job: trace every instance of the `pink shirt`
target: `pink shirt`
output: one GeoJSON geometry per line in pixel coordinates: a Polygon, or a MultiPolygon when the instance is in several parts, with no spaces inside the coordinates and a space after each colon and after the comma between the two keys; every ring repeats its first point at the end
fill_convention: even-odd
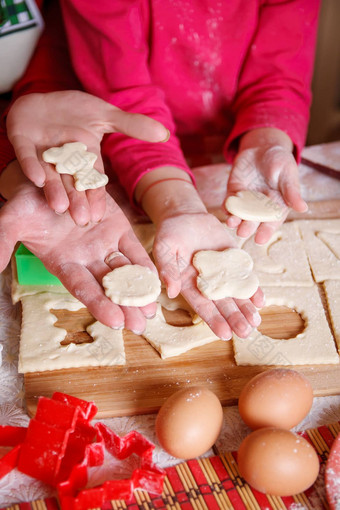
{"type": "Polygon", "coordinates": [[[171,132],[170,141],[164,144],[151,144],[131,139],[119,134],[108,135],[103,143],[103,153],[109,160],[131,198],[137,182],[145,172],[163,165],[172,165],[189,171],[178,140],[185,135],[216,133],[225,135],[224,155],[230,161],[237,146],[237,137],[252,129],[262,127],[275,127],[288,133],[296,146],[297,158],[304,143],[307,129],[311,96],[310,89],[320,0],[101,0],[95,3],[84,0],[61,0],[74,68],[86,90],[128,111],[146,114],[162,122],[171,132]]]}

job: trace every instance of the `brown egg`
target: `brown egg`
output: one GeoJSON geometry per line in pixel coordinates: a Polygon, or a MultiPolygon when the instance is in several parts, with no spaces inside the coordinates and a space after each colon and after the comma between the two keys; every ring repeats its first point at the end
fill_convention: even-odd
{"type": "Polygon", "coordinates": [[[215,394],[209,390],[203,387],[196,386],[183,389],[175,393],[168,398],[160,409],[156,419],[156,434],[159,442],[163,449],[167,451],[170,455],[183,459],[195,458],[209,450],[216,440],[220,432],[222,426],[223,414],[221,403],[215,394]]]}
{"type": "Polygon", "coordinates": [[[240,395],[238,405],[239,411],[243,420],[250,428],[255,429],[271,426],[282,428],[289,429],[295,426],[307,415],[311,408],[313,400],[313,391],[310,383],[303,375],[293,370],[280,368],[268,370],[255,376],[244,387],[240,395]]]}
{"type": "Polygon", "coordinates": [[[304,438],[288,430],[270,427],[256,430],[244,439],[238,451],[238,464],[240,473],[250,486],[263,493],[279,496],[290,496],[304,491],[314,483],[318,475],[319,469],[319,461],[315,450],[304,438]]]}

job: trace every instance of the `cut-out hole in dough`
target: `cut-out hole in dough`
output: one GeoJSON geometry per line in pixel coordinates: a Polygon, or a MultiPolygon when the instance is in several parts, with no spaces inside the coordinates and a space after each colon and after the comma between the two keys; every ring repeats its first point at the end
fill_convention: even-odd
{"type": "Polygon", "coordinates": [[[295,337],[304,331],[305,327],[305,322],[302,316],[296,311],[288,307],[272,305],[273,306],[264,307],[260,312],[262,321],[258,329],[260,333],[274,339],[290,339],[295,337]]]}
{"type": "Polygon", "coordinates": [[[59,343],[63,346],[66,346],[72,343],[76,344],[91,343],[93,342],[93,338],[85,331],[87,327],[95,322],[94,318],[86,308],[81,308],[80,310],[74,311],[70,311],[66,309],[51,309],[50,312],[57,317],[57,321],[54,324],[55,327],[62,328],[67,331],[67,336],[59,343]]]}
{"type": "Polygon", "coordinates": [[[167,310],[166,308],[162,307],[162,311],[167,324],[174,326],[178,326],[183,327],[190,326],[193,324],[192,319],[189,312],[185,310],[181,309],[173,310],[167,310]]]}

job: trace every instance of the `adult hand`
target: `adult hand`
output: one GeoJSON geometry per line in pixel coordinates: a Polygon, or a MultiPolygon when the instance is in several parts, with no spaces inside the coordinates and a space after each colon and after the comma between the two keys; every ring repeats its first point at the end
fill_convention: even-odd
{"type": "Polygon", "coordinates": [[[237,234],[241,237],[248,237],[256,232],[255,241],[260,244],[266,243],[271,237],[274,232],[284,221],[288,214],[290,207],[298,212],[306,212],[307,205],[301,196],[299,186],[298,167],[292,152],[293,146],[289,136],[277,129],[265,128],[249,132],[243,137],[240,143],[240,150],[236,158],[228,181],[227,196],[233,195],[240,191],[245,190],[259,191],[268,196],[283,209],[284,213],[280,221],[262,223],[242,220],[232,215],[227,218],[227,225],[232,228],[237,228],[237,234]]]}
{"type": "Polygon", "coordinates": [[[17,158],[25,175],[38,187],[43,187],[48,204],[56,213],[63,213],[68,209],[75,222],[79,225],[85,225],[91,221],[96,222],[101,220],[105,212],[106,196],[104,187],[84,192],[76,191],[72,176],[58,174],[53,166],[42,161],[42,153],[48,148],[70,142],[78,141],[84,143],[89,151],[97,155],[95,168],[104,174],[104,168],[100,153],[100,143],[105,133],[120,132],[132,137],[151,142],[161,142],[167,139],[168,131],[161,123],[142,115],[127,113],[96,97],[81,91],[59,91],[57,92],[28,94],[17,99],[9,111],[7,118],[7,133],[16,153],[17,158]]]}
{"type": "Polygon", "coordinates": [[[105,294],[101,283],[104,275],[116,267],[130,263],[144,265],[156,272],[156,268],[134,234],[126,217],[108,194],[105,195],[106,205],[105,213],[100,223],[91,223],[84,227],[77,226],[67,212],[59,216],[48,206],[42,190],[36,187],[23,176],[17,162],[13,162],[8,170],[11,178],[17,177],[15,186],[8,196],[8,202],[0,209],[0,272],[4,269],[8,263],[16,243],[21,240],[28,249],[41,259],[48,271],[58,277],[67,290],[84,304],[97,320],[113,328],[125,327],[139,334],[144,330],[146,322],[145,318],[154,315],[157,305],[153,303],[142,308],[133,307],[121,307],[113,303],[105,294]]]}
{"type": "Polygon", "coordinates": [[[153,250],[156,265],[160,275],[166,286],[169,297],[174,297],[180,292],[192,307],[210,327],[219,338],[230,339],[233,331],[240,337],[247,337],[253,328],[259,325],[261,319],[256,307],[261,308],[264,303],[263,293],[259,288],[250,299],[243,300],[228,298],[216,301],[212,301],[203,296],[197,288],[197,272],[192,263],[193,255],[198,251],[207,249],[220,251],[235,246],[235,241],[225,226],[212,215],[204,212],[196,213],[181,214],[167,217],[158,224],[153,250]]]}

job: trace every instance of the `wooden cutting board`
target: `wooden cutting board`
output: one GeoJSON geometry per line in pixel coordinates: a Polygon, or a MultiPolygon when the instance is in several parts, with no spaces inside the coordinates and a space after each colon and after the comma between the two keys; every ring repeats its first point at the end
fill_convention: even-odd
{"type": "MultiPolygon", "coordinates": [[[[253,376],[270,368],[262,366],[237,366],[234,361],[232,342],[217,341],[202,347],[194,349],[178,357],[162,360],[158,354],[145,339],[126,330],[124,336],[127,364],[123,367],[106,367],[69,369],[25,374],[25,391],[27,408],[31,417],[35,412],[38,397],[42,395],[50,397],[54,391],[61,391],[86,400],[94,401],[99,408],[98,417],[124,416],[143,413],[156,412],[167,397],[180,388],[191,385],[203,385],[217,394],[223,404],[235,404],[244,385],[253,376]]],[[[288,338],[296,336],[304,327],[302,317],[288,307],[265,307],[261,312],[262,317],[261,332],[275,338],[288,338]]],[[[340,365],[309,365],[291,367],[307,376],[313,387],[315,396],[331,395],[340,393],[340,365]]],[[[58,325],[63,327],[69,332],[65,341],[81,342],[91,340],[84,328],[94,320],[86,309],[82,309],[78,312],[58,311],[58,325]]],[[[189,325],[190,320],[185,311],[168,312],[163,310],[168,322],[175,325],[189,325]]]]}
{"type": "MultiPolygon", "coordinates": [[[[94,401],[99,409],[97,417],[125,416],[145,413],[156,412],[167,397],[177,390],[186,386],[203,385],[215,392],[223,404],[235,404],[244,385],[253,376],[270,368],[266,366],[236,366],[234,359],[232,342],[217,341],[202,347],[196,348],[178,357],[163,360],[144,338],[124,330],[124,338],[127,363],[122,367],[106,367],[69,369],[25,374],[25,391],[27,410],[31,416],[35,413],[38,397],[42,395],[50,397],[54,391],[64,392],[86,400],[94,401]]],[[[303,328],[303,320],[295,311],[282,307],[272,307],[261,310],[262,320],[260,331],[274,338],[290,338],[296,336],[303,328]]],[[[315,396],[340,394],[340,365],[307,365],[290,367],[306,375],[313,386],[315,396]]],[[[82,342],[90,340],[84,328],[94,320],[85,308],[78,312],[58,311],[58,324],[69,332],[66,341],[82,342]]],[[[314,206],[315,213],[308,217],[335,217],[335,209],[339,215],[339,201],[325,201],[314,206]]],[[[191,322],[185,311],[168,312],[164,311],[168,322],[179,325],[187,325],[191,322]]]]}

